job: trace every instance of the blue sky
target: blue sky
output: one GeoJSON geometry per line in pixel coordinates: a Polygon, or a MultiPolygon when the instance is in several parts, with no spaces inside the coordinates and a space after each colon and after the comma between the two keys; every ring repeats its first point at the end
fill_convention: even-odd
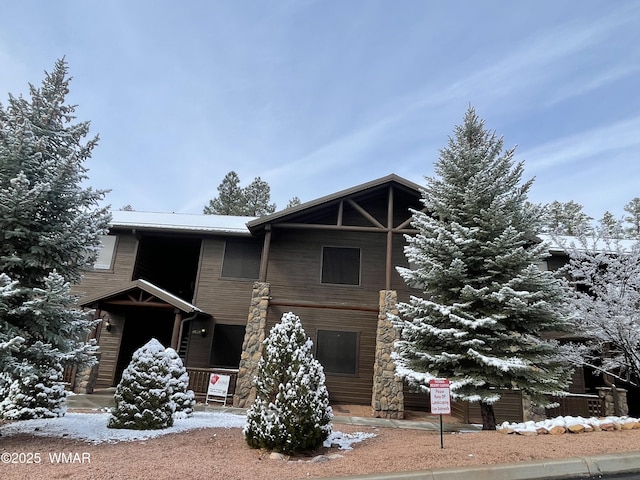
{"type": "Polygon", "coordinates": [[[469,105],[473,105],[491,130],[504,137],[506,147],[517,145],[516,159],[525,161],[525,178],[537,177],[529,197],[533,202],[576,201],[596,220],[607,210],[620,217],[624,205],[640,193],[640,2],[631,0],[443,1],[427,0],[301,0],[155,1],[26,0],[4,3],[0,20],[0,101],[5,105],[8,93],[26,94],[29,82],[39,85],[45,70],[51,71],[56,59],[66,56],[73,79],[69,99],[77,105],[78,120],[91,120],[92,132],[102,137],[88,165],[91,186],[112,190],[107,199],[115,210],[129,203],[135,210],[200,213],[227,172],[235,169],[245,186],[257,175],[270,184],[273,199],[281,209],[295,195],[306,201],[393,173],[421,184],[433,173],[433,164],[469,105]]]}

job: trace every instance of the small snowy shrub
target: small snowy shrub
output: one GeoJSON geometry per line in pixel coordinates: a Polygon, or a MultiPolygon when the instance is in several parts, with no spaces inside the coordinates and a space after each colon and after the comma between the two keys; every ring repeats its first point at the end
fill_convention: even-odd
{"type": "Polygon", "coordinates": [[[155,338],[134,352],[131,362],[123,373],[122,379],[118,385],[114,396],[116,405],[112,410],[107,427],[112,428],[119,428],[141,430],[163,429],[173,425],[173,415],[175,411],[175,404],[171,398],[172,392],[171,385],[171,365],[169,356],[162,345],[155,338]]]}
{"type": "Polygon", "coordinates": [[[310,451],[320,447],[331,432],[331,420],[333,416],[325,383],[325,375],[321,364],[312,355],[312,341],[306,336],[299,318],[292,313],[287,313],[282,316],[281,322],[272,328],[268,337],[265,341],[256,379],[257,396],[254,403],[247,412],[247,422],[243,431],[247,444],[253,448],[263,448],[289,454],[310,451]]]}
{"type": "Polygon", "coordinates": [[[30,365],[26,363],[21,364],[18,370],[18,377],[10,381],[8,375],[4,374],[2,380],[5,397],[0,403],[0,417],[9,420],[22,420],[61,417],[66,413],[66,395],[63,382],[63,369],[60,363],[56,362],[51,364],[49,358],[40,358],[41,363],[34,365],[30,365]]]}
{"type": "Polygon", "coordinates": [[[189,381],[189,377],[186,369],[181,359],[175,350],[169,347],[165,350],[169,358],[170,364],[170,370],[171,376],[170,385],[172,392],[171,398],[174,402],[176,406],[174,418],[182,418],[191,416],[195,403],[195,395],[193,391],[188,389],[189,381]]]}

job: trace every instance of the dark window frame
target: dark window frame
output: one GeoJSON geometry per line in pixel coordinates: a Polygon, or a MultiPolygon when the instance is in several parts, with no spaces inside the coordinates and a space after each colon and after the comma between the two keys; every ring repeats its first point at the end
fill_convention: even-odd
{"type": "Polygon", "coordinates": [[[229,324],[217,323],[214,325],[209,358],[209,366],[213,368],[238,369],[241,357],[245,333],[246,335],[246,324],[229,324]],[[228,347],[229,343],[229,339],[232,335],[236,342],[240,340],[238,346],[237,342],[231,349],[225,347],[225,355],[230,355],[229,350],[234,350],[238,352],[238,365],[232,365],[231,362],[220,362],[215,355],[216,347],[216,343],[220,341],[224,341],[228,347]],[[222,332],[223,329],[238,329],[230,336],[228,331],[222,332]],[[240,339],[239,330],[242,329],[242,339],[240,339]]]}
{"type": "Polygon", "coordinates": [[[360,340],[361,332],[353,330],[331,329],[316,329],[315,355],[316,359],[323,365],[325,375],[338,376],[357,377],[359,373],[360,340]],[[323,362],[322,354],[319,359],[318,353],[324,351],[321,342],[333,340],[331,338],[321,339],[321,332],[325,332],[330,335],[343,334],[354,335],[354,345],[352,345],[353,353],[353,360],[350,362],[353,368],[348,370],[342,369],[338,371],[332,370],[333,366],[330,363],[326,366],[323,362]]]}
{"type": "MultiPolygon", "coordinates": [[[[321,247],[321,256],[320,283],[323,285],[342,286],[351,287],[358,287],[362,285],[362,248],[358,247],[326,245],[321,247]],[[357,276],[357,283],[337,280],[336,278],[332,278],[332,272],[328,271],[329,260],[326,254],[329,251],[344,251],[341,255],[342,259],[332,259],[331,263],[336,264],[344,265],[344,259],[346,251],[357,251],[358,255],[357,276]]],[[[337,274],[333,272],[333,277],[349,277],[353,275],[353,272],[346,274],[339,272],[337,274]]]]}
{"type": "MultiPolygon", "coordinates": [[[[255,281],[259,279],[262,254],[262,244],[251,239],[243,238],[235,238],[233,239],[225,239],[225,243],[223,251],[220,275],[221,279],[244,280],[255,281]],[[244,255],[250,253],[258,253],[257,259],[251,260],[254,265],[243,265],[242,262],[245,261],[244,255]],[[242,245],[242,256],[231,256],[229,255],[239,253],[239,250],[235,250],[242,245]],[[236,264],[229,265],[230,260],[232,262],[240,262],[240,265],[236,264]],[[252,270],[250,274],[244,270],[252,270]],[[255,252],[250,251],[255,248],[255,252]]],[[[249,261],[248,255],[246,260],[249,261]]]]}

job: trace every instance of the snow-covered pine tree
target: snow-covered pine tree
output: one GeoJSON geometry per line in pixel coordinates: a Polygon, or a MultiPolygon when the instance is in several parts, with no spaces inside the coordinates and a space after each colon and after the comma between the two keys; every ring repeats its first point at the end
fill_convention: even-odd
{"type": "Polygon", "coordinates": [[[312,342],[307,336],[298,317],[292,313],[286,313],[281,317],[281,322],[273,327],[264,343],[262,357],[258,366],[258,374],[256,378],[256,400],[247,413],[247,422],[243,431],[248,445],[253,448],[263,448],[288,454],[310,451],[320,447],[331,432],[331,421],[333,416],[325,383],[325,375],[321,364],[312,355],[312,342]]]}
{"type": "MultiPolygon", "coordinates": [[[[56,64],[53,72],[45,76],[41,88],[30,86],[30,98],[9,96],[7,107],[0,105],[0,270],[12,286],[12,295],[3,299],[0,311],[0,360],[10,379],[0,397],[16,396],[14,405],[21,410],[20,418],[29,418],[27,411],[31,407],[33,417],[63,413],[58,401],[54,407],[43,395],[32,396],[25,388],[37,378],[44,387],[43,392],[58,392],[49,382],[62,378],[62,371],[54,375],[51,370],[72,361],[78,363],[91,361],[94,347],[86,343],[87,334],[93,323],[75,307],[68,284],[79,282],[82,269],[93,264],[99,243],[99,236],[106,233],[109,219],[108,211],[97,207],[106,193],[86,188],[87,171],[85,165],[98,139],[84,140],[89,132],[89,122],[73,123],[75,107],[64,102],[70,88],[66,62],[60,59],[56,64]],[[25,398],[35,399],[28,406],[25,398]]],[[[5,403],[5,412],[16,410],[5,403]]]]}
{"type": "Polygon", "coordinates": [[[541,226],[541,230],[550,233],[561,235],[575,236],[588,233],[593,232],[593,228],[591,224],[592,218],[583,212],[583,205],[573,201],[564,202],[554,201],[546,206],[543,216],[544,219],[541,226]]]}
{"type": "Polygon", "coordinates": [[[168,428],[173,425],[173,415],[176,409],[176,405],[172,399],[172,382],[171,363],[169,355],[159,341],[154,338],[134,352],[131,362],[124,371],[114,396],[116,406],[112,409],[108,424],[108,428],[147,430],[168,428]]]}
{"type": "Polygon", "coordinates": [[[181,359],[176,351],[169,346],[166,350],[170,363],[171,380],[170,385],[172,392],[171,398],[176,405],[174,417],[181,418],[191,416],[194,407],[196,403],[195,398],[195,393],[188,389],[189,383],[189,378],[188,373],[181,359]]]}
{"type": "MultiPolygon", "coordinates": [[[[18,366],[17,377],[14,372],[12,379],[5,384],[6,396],[0,403],[0,417],[10,420],[26,420],[36,418],[50,418],[62,416],[67,412],[65,402],[66,394],[63,383],[63,369],[60,363],[51,363],[52,359],[49,355],[43,354],[40,359],[40,363],[34,363],[38,360],[31,357],[31,363],[18,366]]],[[[45,352],[43,348],[37,349],[33,348],[38,352],[45,352]]],[[[37,344],[33,347],[43,346],[37,344]]]]}
{"type": "Polygon", "coordinates": [[[30,323],[51,330],[49,334],[50,343],[45,343],[39,339],[22,345],[17,354],[23,356],[24,360],[13,369],[12,382],[7,385],[8,389],[6,396],[0,404],[0,417],[15,420],[61,416],[67,411],[64,405],[65,395],[63,383],[63,368],[61,362],[72,360],[85,364],[90,362],[97,347],[92,344],[84,344],[78,347],[78,340],[75,336],[81,331],[85,332],[93,325],[85,313],[74,307],[74,297],[70,293],[70,284],[54,271],[45,278],[44,288],[35,288],[31,290],[32,297],[13,309],[11,313],[16,317],[29,319],[30,323]],[[57,350],[52,352],[53,344],[57,350]]]}
{"type": "Polygon", "coordinates": [[[551,272],[543,271],[535,265],[545,255],[545,245],[536,243],[535,236],[539,228],[540,208],[526,201],[532,180],[521,184],[524,163],[513,164],[514,148],[503,152],[503,140],[484,129],[484,123],[470,107],[461,126],[457,126],[447,148],[441,150],[435,170],[438,177],[427,178],[422,200],[426,211],[413,210],[413,225],[420,233],[406,237],[405,253],[412,268],[398,268],[406,284],[423,289],[423,296],[411,296],[409,303],[399,303],[400,315],[392,319],[401,333],[393,355],[399,375],[417,390],[428,391],[428,380],[435,378],[449,378],[452,398],[480,403],[484,429],[495,429],[496,422],[493,407],[504,389],[519,389],[541,405],[550,403],[544,394],[563,391],[567,387],[572,373],[559,346],[542,338],[545,332],[566,330],[567,324],[563,311],[564,294],[560,283],[551,272]]]}
{"type": "Polygon", "coordinates": [[[624,222],[626,222],[626,228],[624,229],[627,236],[627,238],[640,239],[640,197],[635,197],[628,203],[624,207],[624,211],[628,214],[623,217],[624,222]]]}
{"type": "Polygon", "coordinates": [[[603,228],[598,235],[588,236],[580,236],[577,241],[565,242],[564,247],[569,256],[570,260],[564,271],[580,287],[571,290],[570,302],[573,322],[583,338],[587,339],[587,349],[582,351],[584,363],[591,367],[614,376],[617,380],[636,387],[640,387],[640,312],[637,307],[640,303],[640,242],[636,240],[622,240],[609,236],[603,228]]]}

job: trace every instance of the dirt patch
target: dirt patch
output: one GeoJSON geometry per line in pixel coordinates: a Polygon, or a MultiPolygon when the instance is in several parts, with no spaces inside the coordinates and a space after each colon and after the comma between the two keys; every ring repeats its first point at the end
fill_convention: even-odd
{"type": "Polygon", "coordinates": [[[390,428],[376,428],[334,424],[334,430],[349,433],[359,431],[375,433],[375,437],[354,445],[354,450],[322,449],[309,455],[290,458],[287,462],[269,459],[268,452],[253,450],[246,446],[240,429],[204,429],[169,435],[144,441],[94,445],[67,438],[44,438],[21,434],[9,437],[0,437],[0,453],[38,454],[40,462],[31,464],[5,463],[0,466],[2,479],[60,479],[81,478],[104,479],[145,479],[206,478],[279,480],[407,471],[459,466],[473,466],[634,451],[638,450],[640,443],[640,430],[533,436],[507,435],[496,432],[485,432],[444,434],[445,449],[440,449],[440,435],[436,432],[390,428]],[[323,463],[310,463],[314,455],[328,455],[336,453],[343,456],[323,463]],[[60,453],[73,454],[74,463],[55,463],[60,453]]]}
{"type": "MultiPolygon", "coordinates": [[[[370,418],[373,418],[373,410],[371,406],[359,405],[347,405],[340,404],[331,406],[335,415],[370,418]]],[[[432,416],[429,412],[410,410],[405,410],[404,415],[404,420],[419,421],[427,421],[433,423],[439,423],[439,416],[432,416]]],[[[449,415],[442,415],[443,423],[461,423],[458,419],[449,415]]]]}

